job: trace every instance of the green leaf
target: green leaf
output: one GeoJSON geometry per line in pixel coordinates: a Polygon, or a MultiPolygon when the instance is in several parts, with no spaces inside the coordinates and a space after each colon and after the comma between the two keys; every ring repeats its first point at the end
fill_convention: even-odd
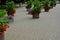
{"type": "Polygon", "coordinates": [[[0,18],[4,17],[6,13],[6,11],[2,10],[0,10],[0,18]]]}
{"type": "Polygon", "coordinates": [[[15,6],[13,1],[9,2],[7,4],[7,9],[14,9],[15,7],[15,6]]]}
{"type": "Polygon", "coordinates": [[[27,1],[27,6],[32,6],[32,1],[30,0],[31,1],[27,1]]]}

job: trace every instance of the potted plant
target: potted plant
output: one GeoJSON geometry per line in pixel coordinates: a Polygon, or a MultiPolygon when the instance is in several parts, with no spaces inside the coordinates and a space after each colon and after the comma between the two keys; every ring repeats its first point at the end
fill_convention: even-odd
{"type": "Polygon", "coordinates": [[[6,23],[4,24],[9,23],[9,19],[5,18],[5,15],[8,13],[4,10],[0,10],[0,24],[3,23],[3,24],[6,23]]]}
{"type": "Polygon", "coordinates": [[[10,15],[13,16],[14,16],[14,15],[16,11],[14,8],[15,8],[14,2],[12,0],[11,2],[7,2],[7,6],[6,4],[7,8],[6,6],[7,15],[10,16],[10,15]]]}
{"type": "Polygon", "coordinates": [[[50,6],[50,1],[49,0],[45,0],[44,3],[44,8],[45,12],[48,12],[51,7],[50,6]]]}
{"type": "Polygon", "coordinates": [[[14,19],[13,18],[16,11],[15,8],[14,2],[12,0],[11,2],[7,2],[7,6],[6,9],[8,17],[9,20],[13,22],[14,22],[14,19]]]}
{"type": "Polygon", "coordinates": [[[26,8],[28,12],[32,6],[32,0],[28,1],[27,2],[26,8]]]}
{"type": "Polygon", "coordinates": [[[8,26],[9,22],[7,19],[3,19],[1,20],[0,21],[0,40],[4,40],[4,32],[5,32],[8,27],[9,29],[9,24],[8,26]]]}
{"type": "Polygon", "coordinates": [[[35,0],[33,5],[35,6],[32,8],[31,13],[34,19],[35,18],[39,18],[39,14],[41,13],[42,6],[41,2],[40,2],[37,0],[35,0]]]}

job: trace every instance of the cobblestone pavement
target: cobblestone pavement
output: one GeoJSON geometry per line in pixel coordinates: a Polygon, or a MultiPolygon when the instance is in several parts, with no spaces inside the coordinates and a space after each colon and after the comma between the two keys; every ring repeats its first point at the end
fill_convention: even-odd
{"type": "Polygon", "coordinates": [[[43,9],[41,15],[40,13],[40,18],[38,19],[32,19],[32,15],[28,15],[26,11],[25,7],[17,8],[16,11],[17,11],[14,18],[15,21],[12,23],[10,23],[10,29],[9,27],[5,33],[5,40],[60,40],[60,4],[56,4],[58,5],[52,9],[48,12],[44,12],[43,9]]]}

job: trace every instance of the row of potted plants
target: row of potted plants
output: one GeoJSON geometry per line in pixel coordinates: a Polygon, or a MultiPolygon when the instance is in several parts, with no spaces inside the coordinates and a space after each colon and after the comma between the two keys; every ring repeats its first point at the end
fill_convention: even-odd
{"type": "Polygon", "coordinates": [[[0,10],[0,34],[3,34],[4,31],[6,31],[6,29],[9,25],[7,24],[9,24],[9,20],[4,18],[4,16],[5,16],[7,12],[4,10],[0,10]]]}
{"type": "Polygon", "coordinates": [[[56,0],[50,1],[52,0],[47,0],[40,2],[37,0],[31,1],[31,0],[27,2],[27,4],[26,8],[30,13],[31,15],[32,13],[33,18],[39,18],[39,14],[41,13],[41,9],[44,8],[45,12],[46,12],[50,11],[48,10],[51,9],[56,6],[56,0]]]}
{"type": "Polygon", "coordinates": [[[13,18],[9,16],[14,16],[14,13],[17,11],[14,9],[15,5],[14,7],[14,2],[12,1],[10,2],[8,2],[6,6],[6,10],[0,10],[0,35],[1,35],[5,32],[3,31],[7,31],[6,30],[9,26],[9,20],[11,19],[5,18],[6,13],[9,17],[9,18],[13,18]]]}

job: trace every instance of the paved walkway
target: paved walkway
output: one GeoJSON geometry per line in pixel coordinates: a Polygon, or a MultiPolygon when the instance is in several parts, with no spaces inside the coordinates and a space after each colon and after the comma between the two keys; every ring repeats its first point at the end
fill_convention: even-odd
{"type": "Polygon", "coordinates": [[[38,19],[32,19],[32,16],[27,14],[26,9],[24,7],[20,8],[15,9],[17,10],[17,11],[14,18],[15,20],[16,21],[10,24],[10,28],[6,30],[8,31],[5,32],[5,40],[60,40],[59,37],[60,39],[60,5],[58,4],[57,6],[52,9],[48,12],[44,12],[43,9],[41,15],[40,13],[40,18],[38,19]]]}

